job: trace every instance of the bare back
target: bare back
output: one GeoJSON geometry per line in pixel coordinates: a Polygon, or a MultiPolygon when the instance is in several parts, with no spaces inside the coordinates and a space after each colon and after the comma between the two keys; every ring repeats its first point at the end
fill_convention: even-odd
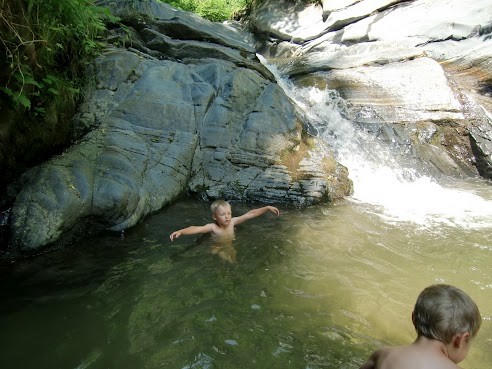
{"type": "Polygon", "coordinates": [[[460,369],[457,365],[452,362],[440,348],[441,342],[436,345],[424,346],[415,343],[405,346],[389,347],[376,351],[360,369],[460,369]]]}

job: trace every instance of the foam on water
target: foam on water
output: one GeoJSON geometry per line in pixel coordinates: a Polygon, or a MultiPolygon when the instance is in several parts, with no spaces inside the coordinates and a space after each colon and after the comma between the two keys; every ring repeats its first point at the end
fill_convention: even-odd
{"type": "Polygon", "coordinates": [[[383,217],[389,222],[404,221],[412,222],[424,226],[433,226],[437,224],[467,228],[483,228],[492,227],[492,202],[468,191],[452,188],[447,188],[428,177],[420,177],[413,181],[407,181],[397,177],[392,170],[383,167],[377,168],[352,168],[352,174],[351,178],[354,182],[354,190],[353,200],[359,202],[375,206],[383,217]]]}
{"type": "Polygon", "coordinates": [[[390,149],[370,135],[355,127],[349,120],[345,119],[345,101],[334,91],[321,90],[315,87],[298,87],[280,76],[275,66],[269,65],[263,61],[277,78],[279,84],[290,98],[295,101],[299,109],[320,137],[327,141],[334,151],[338,161],[347,167],[354,186],[354,193],[351,199],[358,203],[367,205],[368,210],[379,215],[389,222],[412,222],[425,227],[432,227],[439,224],[473,229],[492,227],[492,188],[484,182],[483,186],[490,195],[487,199],[464,188],[464,182],[453,179],[452,184],[438,183],[436,179],[422,174],[415,168],[409,168],[398,162],[395,154],[390,149]]]}

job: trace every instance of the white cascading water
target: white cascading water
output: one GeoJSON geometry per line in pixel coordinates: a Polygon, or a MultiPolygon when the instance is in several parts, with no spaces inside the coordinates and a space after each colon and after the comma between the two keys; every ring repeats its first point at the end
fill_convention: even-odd
{"type": "Polygon", "coordinates": [[[438,225],[438,224],[473,229],[492,227],[492,188],[484,181],[480,183],[480,188],[485,190],[485,196],[476,194],[472,188],[464,189],[467,183],[453,179],[453,187],[439,183],[433,178],[422,174],[417,170],[398,163],[393,153],[374,137],[358,129],[342,115],[344,102],[335,91],[320,90],[315,87],[296,87],[292,82],[280,77],[277,69],[260,56],[260,60],[268,67],[277,78],[278,83],[301,110],[320,137],[332,147],[339,162],[348,168],[350,178],[353,182],[354,192],[350,199],[358,204],[367,205],[367,211],[380,215],[386,222],[412,222],[426,228],[438,225]]]}

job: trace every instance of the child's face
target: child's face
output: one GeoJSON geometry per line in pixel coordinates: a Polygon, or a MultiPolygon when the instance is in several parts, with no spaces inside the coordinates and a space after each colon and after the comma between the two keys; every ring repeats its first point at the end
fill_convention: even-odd
{"type": "Polygon", "coordinates": [[[220,227],[225,227],[229,225],[231,220],[232,215],[230,206],[219,206],[215,211],[213,218],[217,223],[220,227]]]}

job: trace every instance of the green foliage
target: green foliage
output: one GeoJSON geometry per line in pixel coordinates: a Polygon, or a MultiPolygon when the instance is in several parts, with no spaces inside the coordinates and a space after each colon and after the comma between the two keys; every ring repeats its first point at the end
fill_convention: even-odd
{"type": "Polygon", "coordinates": [[[253,0],[160,0],[176,7],[188,11],[193,12],[209,20],[218,22],[227,20],[232,18],[233,15],[247,6],[253,0]]]}
{"type": "Polygon", "coordinates": [[[97,53],[102,44],[98,39],[105,30],[104,20],[115,21],[107,9],[94,6],[93,0],[0,0],[0,89],[15,105],[17,109],[26,109],[37,115],[44,115],[46,104],[55,102],[55,104],[72,101],[79,90],[74,87],[84,63],[97,53]]]}

